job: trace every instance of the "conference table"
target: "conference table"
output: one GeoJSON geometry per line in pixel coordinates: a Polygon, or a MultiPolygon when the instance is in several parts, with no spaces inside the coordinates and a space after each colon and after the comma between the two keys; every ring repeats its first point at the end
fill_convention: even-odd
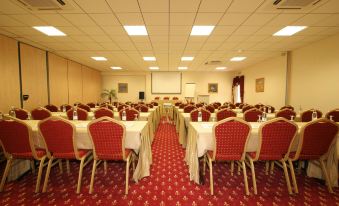
{"type": "MultiPolygon", "coordinates": [[[[190,181],[191,180],[199,184],[199,157],[201,157],[209,150],[213,150],[215,146],[214,145],[214,138],[212,133],[213,129],[213,125],[217,122],[189,122],[185,159],[185,160],[189,168],[190,181]]],[[[338,165],[339,143],[339,137],[337,137],[337,140],[330,148],[328,159],[326,166],[330,174],[331,180],[333,186],[337,186],[338,174],[338,170],[337,165],[338,165]]],[[[263,123],[257,122],[249,122],[252,128],[250,136],[246,148],[245,147],[246,152],[255,152],[259,145],[259,138],[258,134],[259,126],[263,123]]],[[[322,173],[320,167],[311,160],[307,169],[307,175],[311,177],[322,178],[322,173]]],[[[299,128],[298,134],[293,143],[291,150],[296,151],[298,145],[300,128],[306,124],[305,122],[296,122],[299,128]]]]}

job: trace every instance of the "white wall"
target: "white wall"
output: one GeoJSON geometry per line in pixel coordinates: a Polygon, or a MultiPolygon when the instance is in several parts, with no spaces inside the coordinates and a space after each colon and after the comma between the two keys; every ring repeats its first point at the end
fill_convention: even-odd
{"type": "Polygon", "coordinates": [[[175,96],[179,97],[180,99],[184,99],[184,87],[186,83],[196,83],[196,95],[203,94],[210,94],[210,99],[209,97],[210,102],[217,101],[223,102],[231,100],[231,91],[232,81],[234,76],[234,72],[182,72],[182,94],[170,94],[166,95],[162,94],[151,94],[151,72],[106,72],[102,73],[103,89],[117,89],[118,82],[121,83],[128,83],[129,90],[127,94],[118,93],[118,99],[123,102],[128,100],[133,101],[138,101],[138,91],[145,91],[146,101],[151,101],[157,96],[163,97],[166,96],[172,97],[175,96]],[[208,93],[208,83],[218,83],[218,93],[208,93]]]}
{"type": "Polygon", "coordinates": [[[272,105],[276,108],[280,108],[285,104],[286,82],[286,55],[282,56],[275,57],[242,70],[241,74],[245,76],[245,80],[244,87],[245,85],[244,96],[244,102],[251,104],[255,104],[259,103],[272,105]],[[256,88],[255,84],[257,78],[264,78],[264,92],[256,92],[256,88]]]}

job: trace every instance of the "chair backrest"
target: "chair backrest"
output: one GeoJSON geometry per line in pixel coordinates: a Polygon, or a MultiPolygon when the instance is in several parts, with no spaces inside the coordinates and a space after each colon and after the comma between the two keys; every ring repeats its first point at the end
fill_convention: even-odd
{"type": "Polygon", "coordinates": [[[92,142],[94,159],[98,159],[117,160],[126,159],[124,141],[125,143],[125,132],[126,130],[124,125],[118,121],[108,117],[101,117],[101,118],[94,120],[88,124],[88,132],[92,142]]]}
{"type": "Polygon", "coordinates": [[[88,103],[87,102],[87,106],[89,106],[91,108],[95,108],[96,104],[92,102],[88,103]]]}
{"type": "Polygon", "coordinates": [[[216,112],[215,111],[215,109],[213,105],[209,105],[205,106],[205,109],[212,113],[216,112]]]}
{"type": "Polygon", "coordinates": [[[122,111],[121,110],[128,107],[128,105],[122,104],[118,106],[117,109],[118,111],[122,111]]]}
{"type": "Polygon", "coordinates": [[[301,113],[300,117],[302,122],[307,122],[312,121],[312,115],[313,111],[316,111],[317,115],[317,118],[321,118],[322,116],[322,112],[318,110],[312,109],[305,111],[301,113]]]}
{"type": "Polygon", "coordinates": [[[257,122],[259,118],[259,115],[262,115],[263,112],[255,108],[251,108],[253,109],[250,109],[244,112],[244,120],[248,122],[257,122]]]}
{"type": "Polygon", "coordinates": [[[6,119],[0,119],[0,143],[2,146],[5,156],[8,157],[11,155],[15,157],[27,157],[25,158],[33,157],[37,158],[36,152],[34,148],[34,143],[32,137],[32,131],[31,127],[24,122],[16,118],[9,117],[6,119]]]}
{"type": "Polygon", "coordinates": [[[234,104],[230,103],[229,102],[228,107],[231,109],[235,109],[236,107],[234,104]]]}
{"type": "Polygon", "coordinates": [[[45,105],[45,108],[51,112],[58,112],[58,107],[52,104],[47,104],[49,105],[45,105]]]}
{"type": "Polygon", "coordinates": [[[251,130],[251,126],[248,123],[241,119],[236,117],[231,117],[223,120],[217,123],[213,127],[213,135],[215,143],[214,144],[213,155],[213,159],[228,160],[243,160],[245,157],[245,150],[251,130]]]}
{"type": "Polygon", "coordinates": [[[324,116],[328,119],[330,119],[330,116],[332,116],[332,120],[335,122],[339,122],[339,109],[335,109],[330,111],[324,116]]]}
{"type": "Polygon", "coordinates": [[[284,109],[283,109],[279,111],[276,113],[276,117],[282,117],[286,119],[291,120],[291,116],[297,117],[296,116],[296,112],[290,109],[286,108],[284,109]]]}
{"type": "Polygon", "coordinates": [[[149,108],[153,108],[153,104],[148,103],[145,105],[149,108]]]}
{"type": "Polygon", "coordinates": [[[160,97],[158,96],[154,98],[156,99],[154,100],[160,100],[160,97]]]}
{"type": "Polygon", "coordinates": [[[190,112],[191,121],[193,122],[197,122],[198,121],[198,117],[199,111],[201,111],[202,117],[202,121],[207,122],[209,121],[211,114],[208,110],[201,108],[197,109],[196,109],[190,112]]]}
{"type": "Polygon", "coordinates": [[[178,106],[182,103],[179,101],[175,103],[175,106],[178,106]]]}
{"type": "Polygon", "coordinates": [[[179,109],[182,109],[188,105],[186,104],[182,103],[179,105],[179,109]]]}
{"type": "Polygon", "coordinates": [[[106,108],[112,111],[114,110],[114,107],[112,105],[108,104],[100,106],[100,108],[106,108]]]}
{"type": "Polygon", "coordinates": [[[337,124],[325,118],[320,118],[316,120],[308,123],[301,128],[298,148],[296,154],[294,158],[297,159],[319,159],[322,155],[326,156],[329,149],[332,144],[335,144],[339,129],[337,124]]]}
{"type": "Polygon", "coordinates": [[[176,97],[171,98],[174,100],[178,100],[180,98],[176,97]]]}
{"type": "Polygon", "coordinates": [[[248,110],[255,108],[255,107],[251,105],[247,105],[242,107],[242,111],[243,113],[247,111],[248,110]]]}
{"type": "Polygon", "coordinates": [[[40,107],[39,107],[35,109],[34,108],[31,112],[31,115],[34,120],[42,120],[47,118],[51,116],[51,112],[48,110],[44,108],[40,107]]]}
{"type": "Polygon", "coordinates": [[[259,109],[264,106],[263,104],[259,103],[260,104],[255,104],[254,107],[258,109],[259,109]]]}
{"type": "Polygon", "coordinates": [[[14,110],[15,114],[15,117],[18,119],[23,120],[27,120],[29,116],[29,112],[23,109],[19,108],[15,108],[14,110]]]}
{"type": "Polygon", "coordinates": [[[219,107],[218,110],[222,110],[223,109],[228,108],[228,105],[223,105],[219,107]]]}
{"type": "Polygon", "coordinates": [[[184,113],[189,113],[195,109],[196,109],[196,107],[192,105],[188,105],[184,107],[184,113]]]}
{"type": "Polygon", "coordinates": [[[280,110],[286,109],[290,109],[290,110],[294,111],[294,107],[290,105],[286,105],[282,107],[281,106],[280,110]]]}
{"type": "Polygon", "coordinates": [[[291,145],[298,131],[298,127],[295,123],[284,118],[280,117],[281,118],[276,118],[261,124],[259,128],[259,142],[255,158],[255,160],[279,160],[288,158],[290,150],[291,145]]]}
{"type": "Polygon", "coordinates": [[[148,107],[145,105],[138,105],[134,108],[137,110],[143,112],[148,112],[148,107]]]}
{"type": "Polygon", "coordinates": [[[153,102],[151,103],[155,106],[158,106],[158,102],[153,102]]]}
{"type": "Polygon", "coordinates": [[[166,96],[167,97],[162,98],[165,100],[169,100],[170,98],[166,96]]]}
{"type": "Polygon", "coordinates": [[[45,142],[48,158],[52,155],[57,158],[74,158],[79,159],[79,156],[76,142],[75,141],[75,127],[72,123],[65,119],[60,117],[50,117],[43,120],[38,123],[38,127],[39,133],[43,138],[45,142]]]}
{"type": "Polygon", "coordinates": [[[233,110],[225,108],[226,109],[222,109],[220,110],[216,113],[216,117],[217,121],[218,121],[231,117],[236,117],[236,112],[233,111],[233,110]]]}
{"type": "Polygon", "coordinates": [[[60,111],[63,111],[63,107],[65,107],[66,111],[67,111],[72,108],[72,106],[68,104],[64,104],[60,106],[60,111]]]}
{"type": "Polygon", "coordinates": [[[111,110],[107,108],[103,107],[102,108],[98,108],[98,109],[94,111],[94,117],[97,119],[101,117],[106,116],[112,118],[114,117],[114,112],[111,110]]]}
{"type": "Polygon", "coordinates": [[[235,103],[235,106],[238,107],[242,104],[240,103],[235,103]]]}
{"type": "Polygon", "coordinates": [[[270,113],[274,113],[275,112],[275,108],[274,107],[269,105],[264,105],[266,106],[261,107],[261,111],[268,113],[269,113],[269,107],[270,109],[270,113]]]}
{"type": "Polygon", "coordinates": [[[241,109],[246,105],[242,103],[239,103],[239,107],[238,105],[239,109],[241,109]]]}
{"type": "Polygon", "coordinates": [[[90,107],[84,104],[80,104],[79,103],[78,108],[80,108],[87,111],[88,112],[92,111],[91,110],[90,107]]]}
{"type": "Polygon", "coordinates": [[[122,114],[124,110],[126,113],[126,121],[134,121],[136,116],[138,119],[139,117],[139,112],[133,108],[127,108],[123,110],[121,110],[120,109],[119,114],[121,121],[122,119],[122,114]]]}
{"type": "Polygon", "coordinates": [[[204,105],[204,103],[199,103],[195,105],[197,108],[203,107],[204,105]]]}
{"type": "MultiPolygon", "coordinates": [[[[88,112],[86,110],[79,108],[77,108],[77,112],[78,120],[87,120],[88,116],[88,112]]],[[[69,120],[73,120],[73,114],[74,108],[70,109],[67,112],[67,116],[69,120]]]]}

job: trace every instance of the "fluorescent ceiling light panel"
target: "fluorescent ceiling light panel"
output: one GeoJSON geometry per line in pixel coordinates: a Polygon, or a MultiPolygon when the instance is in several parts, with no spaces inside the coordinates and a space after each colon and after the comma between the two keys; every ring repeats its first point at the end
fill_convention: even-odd
{"type": "Polygon", "coordinates": [[[114,66],[112,67],[111,68],[111,69],[116,70],[121,70],[123,68],[114,66]]]}
{"type": "Polygon", "coordinates": [[[128,34],[128,35],[133,36],[143,36],[148,35],[147,31],[145,26],[124,26],[124,28],[128,34]]]}
{"type": "Polygon", "coordinates": [[[228,67],[216,67],[216,70],[224,70],[228,67]]]}
{"type": "Polygon", "coordinates": [[[182,56],[181,61],[191,61],[195,58],[193,57],[183,57],[182,56]]]}
{"type": "Polygon", "coordinates": [[[187,67],[178,67],[178,70],[187,70],[189,68],[187,67]]]}
{"type": "Polygon", "coordinates": [[[308,27],[306,26],[287,26],[277,32],[272,35],[274,36],[291,36],[305,29],[306,28],[308,27]]]}
{"type": "Polygon", "coordinates": [[[144,61],[156,61],[156,58],[154,57],[143,57],[144,61]]]}
{"type": "Polygon", "coordinates": [[[248,57],[234,57],[229,60],[231,61],[242,61],[246,59],[248,57]]]}
{"type": "Polygon", "coordinates": [[[52,26],[34,26],[33,28],[49,36],[66,36],[66,34],[56,28],[52,26]]]}
{"type": "Polygon", "coordinates": [[[193,26],[190,34],[192,36],[206,36],[210,35],[213,30],[215,26],[193,26]]]}
{"type": "Polygon", "coordinates": [[[149,67],[150,70],[159,70],[159,67],[149,67]]]}
{"type": "Polygon", "coordinates": [[[104,57],[90,57],[93,59],[97,61],[106,61],[108,60],[104,57]]]}

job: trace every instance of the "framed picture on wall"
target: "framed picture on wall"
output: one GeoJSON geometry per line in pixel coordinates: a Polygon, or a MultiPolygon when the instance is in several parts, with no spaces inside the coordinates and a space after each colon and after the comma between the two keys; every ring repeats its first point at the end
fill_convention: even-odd
{"type": "Polygon", "coordinates": [[[128,93],[128,83],[118,83],[118,93],[128,93]]]}
{"type": "Polygon", "coordinates": [[[260,78],[256,79],[256,86],[255,89],[256,87],[256,92],[264,92],[264,85],[265,79],[263,78],[260,78]]]}
{"type": "Polygon", "coordinates": [[[208,83],[208,93],[218,93],[218,83],[208,83]]]}

